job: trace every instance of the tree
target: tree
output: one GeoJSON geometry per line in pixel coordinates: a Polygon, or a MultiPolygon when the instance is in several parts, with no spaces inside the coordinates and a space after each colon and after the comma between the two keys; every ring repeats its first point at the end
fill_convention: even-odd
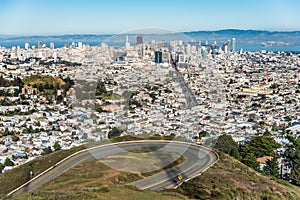
{"type": "Polygon", "coordinates": [[[44,149],[43,150],[42,155],[46,155],[52,153],[52,150],[50,146],[44,149]]]}
{"type": "Polygon", "coordinates": [[[248,154],[247,154],[245,158],[242,161],[243,163],[257,171],[260,171],[260,165],[255,156],[253,152],[252,152],[248,154]]]}
{"type": "Polygon", "coordinates": [[[240,156],[241,158],[238,148],[232,148],[230,151],[229,155],[239,160],[240,160],[240,156]]]}
{"type": "Polygon", "coordinates": [[[35,125],[40,127],[41,125],[40,121],[38,121],[35,123],[37,124],[35,125]]]}
{"type": "Polygon", "coordinates": [[[0,164],[0,174],[5,167],[5,165],[1,163],[0,164]]]}
{"type": "Polygon", "coordinates": [[[200,131],[198,134],[199,138],[206,137],[207,136],[207,132],[205,131],[200,131]]]}
{"type": "Polygon", "coordinates": [[[121,135],[122,131],[119,129],[115,127],[113,129],[109,131],[108,136],[109,139],[116,137],[119,137],[121,135]]]}
{"type": "Polygon", "coordinates": [[[38,87],[37,87],[39,91],[39,92],[43,92],[44,91],[44,87],[43,84],[38,84],[38,87]]]}
{"type": "Polygon", "coordinates": [[[63,96],[62,95],[58,95],[56,99],[57,102],[60,103],[63,101],[63,96]]]}
{"type": "Polygon", "coordinates": [[[54,150],[57,151],[61,149],[61,147],[58,141],[56,141],[53,146],[54,150]]]}
{"type": "Polygon", "coordinates": [[[237,159],[240,159],[240,155],[238,149],[238,144],[234,141],[230,135],[228,135],[224,134],[224,135],[219,136],[218,141],[216,143],[215,148],[231,156],[232,156],[237,159]]]}
{"type": "Polygon", "coordinates": [[[285,156],[291,160],[293,164],[293,168],[291,172],[291,176],[290,177],[294,184],[300,186],[300,139],[294,139],[293,137],[289,137],[289,139],[292,144],[291,144],[287,146],[287,150],[285,152],[285,156]]]}
{"type": "Polygon", "coordinates": [[[69,90],[72,85],[74,85],[74,82],[69,76],[64,79],[63,80],[65,83],[64,88],[63,88],[65,92],[69,90]]]}
{"type": "Polygon", "coordinates": [[[4,163],[5,166],[14,166],[14,162],[12,161],[7,157],[4,163]]]}
{"type": "Polygon", "coordinates": [[[274,156],[276,155],[275,150],[281,146],[271,137],[267,136],[256,136],[258,137],[254,137],[250,142],[245,143],[241,150],[242,152],[242,157],[246,157],[244,156],[248,153],[246,152],[253,152],[256,158],[257,157],[270,156],[274,156]],[[244,150],[242,149],[245,148],[244,150]]]}
{"type": "Polygon", "coordinates": [[[266,175],[270,175],[276,177],[276,179],[279,175],[279,168],[278,164],[277,159],[275,156],[273,159],[269,160],[266,161],[266,165],[263,169],[263,171],[266,175]]]}
{"type": "Polygon", "coordinates": [[[84,140],[88,139],[88,135],[85,131],[82,135],[81,139],[85,139],[84,140]]]}
{"type": "Polygon", "coordinates": [[[97,96],[106,95],[107,93],[107,92],[104,82],[100,81],[97,85],[96,91],[95,95],[97,96]]]}
{"type": "Polygon", "coordinates": [[[5,129],[2,135],[5,136],[9,135],[10,133],[8,129],[9,128],[5,128],[5,129]]]}

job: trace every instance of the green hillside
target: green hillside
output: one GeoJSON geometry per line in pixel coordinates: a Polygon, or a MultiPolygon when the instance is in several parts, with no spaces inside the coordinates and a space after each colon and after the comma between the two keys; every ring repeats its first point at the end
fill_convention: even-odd
{"type": "Polygon", "coordinates": [[[279,199],[284,199],[288,200],[295,199],[300,199],[300,188],[290,184],[288,182],[270,177],[265,176],[248,167],[242,163],[223,153],[219,152],[220,158],[219,162],[205,172],[200,176],[182,185],[183,186],[176,191],[190,198],[195,199],[244,199],[242,200],[251,199],[260,199],[264,200],[279,199]]]}
{"type": "Polygon", "coordinates": [[[64,84],[64,81],[59,78],[59,77],[43,75],[39,74],[35,74],[37,75],[33,75],[26,77],[22,80],[24,84],[28,86],[32,86],[41,84],[46,85],[46,84],[56,86],[54,85],[58,85],[59,86],[64,84]]]}
{"type": "Polygon", "coordinates": [[[255,171],[236,160],[220,152],[220,161],[200,176],[182,185],[180,189],[160,191],[140,190],[126,184],[139,179],[143,178],[141,174],[134,174],[126,172],[122,172],[109,168],[99,161],[94,161],[81,164],[72,168],[47,184],[43,186],[34,192],[21,194],[21,195],[11,199],[175,199],[253,199],[300,199],[299,192],[299,188],[281,180],[273,180],[269,177],[264,176],[255,171]]]}

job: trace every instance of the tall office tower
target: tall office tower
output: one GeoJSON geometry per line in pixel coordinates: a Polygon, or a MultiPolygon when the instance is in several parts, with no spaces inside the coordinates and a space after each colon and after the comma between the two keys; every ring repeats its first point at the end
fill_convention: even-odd
{"type": "Polygon", "coordinates": [[[162,61],[165,63],[171,63],[171,55],[169,51],[165,51],[163,52],[162,53],[162,61]]]}
{"type": "Polygon", "coordinates": [[[224,45],[224,53],[227,53],[228,51],[228,45],[224,45]]]}
{"type": "Polygon", "coordinates": [[[140,44],[144,43],[143,42],[143,37],[141,36],[137,36],[137,45],[140,44]]]}
{"type": "Polygon", "coordinates": [[[155,51],[155,63],[162,63],[162,52],[160,51],[155,51]]]}
{"type": "Polygon", "coordinates": [[[231,47],[230,44],[231,46],[231,41],[229,40],[227,41],[228,51],[231,51],[231,47]]]}
{"type": "Polygon", "coordinates": [[[42,46],[42,45],[41,41],[38,41],[37,49],[38,48],[39,50],[42,46]]]}
{"type": "Polygon", "coordinates": [[[54,43],[52,41],[50,44],[50,49],[54,49],[55,47],[54,43]]]}
{"type": "Polygon", "coordinates": [[[83,43],[82,42],[78,42],[78,48],[81,49],[83,48],[83,43]]]}
{"type": "Polygon", "coordinates": [[[57,53],[58,52],[54,52],[53,54],[54,62],[57,62],[57,56],[58,58],[57,53]]]}
{"type": "Polygon", "coordinates": [[[234,38],[232,38],[232,52],[235,52],[236,44],[236,39],[234,38]]]}
{"type": "Polygon", "coordinates": [[[30,47],[29,43],[25,43],[25,48],[27,51],[30,47]]]}
{"type": "Polygon", "coordinates": [[[183,45],[183,41],[181,40],[179,40],[178,43],[179,46],[183,45]]]}
{"type": "Polygon", "coordinates": [[[13,57],[17,57],[17,51],[18,53],[17,48],[16,46],[12,46],[11,51],[12,51],[12,55],[13,57]]]}
{"type": "Polygon", "coordinates": [[[142,43],[141,48],[141,56],[144,57],[145,55],[146,48],[144,43],[143,45],[142,43]]]}
{"type": "Polygon", "coordinates": [[[185,53],[188,54],[192,53],[191,52],[191,45],[189,44],[187,44],[185,49],[185,53]]]}
{"type": "Polygon", "coordinates": [[[130,49],[130,44],[128,40],[128,36],[126,36],[125,48],[126,50],[130,49]]]}

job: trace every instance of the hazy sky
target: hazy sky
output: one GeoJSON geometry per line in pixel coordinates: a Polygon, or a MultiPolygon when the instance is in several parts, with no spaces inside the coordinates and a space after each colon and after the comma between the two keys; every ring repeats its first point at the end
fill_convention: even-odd
{"type": "Polygon", "coordinates": [[[0,0],[0,34],[35,35],[77,34],[83,34],[94,33],[98,34],[113,33],[118,33],[140,28],[153,27],[178,31],[211,30],[215,30],[232,28],[243,29],[284,30],[300,30],[300,0],[251,0],[246,1],[240,0],[162,0],[133,0],[129,1],[123,0],[22,0],[0,0]]]}

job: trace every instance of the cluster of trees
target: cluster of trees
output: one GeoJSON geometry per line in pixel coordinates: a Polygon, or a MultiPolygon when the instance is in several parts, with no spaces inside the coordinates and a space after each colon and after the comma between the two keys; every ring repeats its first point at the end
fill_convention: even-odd
{"type": "Polygon", "coordinates": [[[109,139],[113,138],[118,137],[122,134],[123,131],[120,129],[116,127],[113,127],[115,128],[111,128],[113,129],[109,131],[108,136],[109,139]]]}
{"type": "Polygon", "coordinates": [[[101,82],[98,82],[96,89],[95,96],[104,96],[108,94],[107,90],[103,81],[99,81],[101,82]]]}
{"type": "Polygon", "coordinates": [[[0,90],[0,96],[2,96],[9,97],[7,96],[13,97],[17,97],[19,95],[20,91],[19,89],[14,89],[14,91],[12,92],[7,91],[3,90],[0,90]]]}
{"type": "Polygon", "coordinates": [[[292,161],[293,165],[293,169],[290,177],[294,184],[300,186],[300,138],[296,139],[292,137],[289,137],[289,139],[291,142],[291,144],[287,146],[287,149],[285,153],[285,157],[292,161]]]}
{"type": "Polygon", "coordinates": [[[14,166],[14,162],[12,161],[10,161],[12,160],[7,157],[4,163],[5,164],[0,163],[0,174],[1,172],[5,167],[6,166],[14,166]]]}
{"type": "Polygon", "coordinates": [[[63,87],[64,92],[68,91],[74,84],[74,80],[72,80],[68,75],[66,78],[62,78],[61,76],[61,78],[64,82],[65,83],[63,87]]]}
{"type": "Polygon", "coordinates": [[[235,142],[230,135],[228,135],[224,134],[219,137],[217,142],[216,143],[215,148],[239,160],[240,160],[240,154],[238,150],[239,148],[238,143],[235,142]]]}
{"type": "Polygon", "coordinates": [[[63,89],[65,93],[70,89],[73,84],[74,86],[74,82],[68,75],[68,77],[63,79],[61,76],[62,81],[63,80],[65,84],[63,85],[58,84],[60,83],[52,83],[48,82],[40,83],[36,83],[32,85],[33,88],[37,88],[39,92],[43,92],[45,90],[52,90],[56,91],[60,89],[63,89]]]}
{"type": "Polygon", "coordinates": [[[0,101],[0,105],[3,106],[11,106],[16,105],[16,103],[12,101],[11,101],[7,98],[2,99],[0,101]]]}
{"type": "Polygon", "coordinates": [[[21,134],[19,132],[15,131],[9,131],[8,128],[5,128],[3,132],[0,133],[0,137],[4,136],[13,135],[13,136],[16,135],[21,134]]]}
{"type": "Polygon", "coordinates": [[[258,136],[249,141],[244,143],[243,145],[239,145],[234,141],[230,135],[224,134],[218,138],[215,148],[239,160],[248,166],[258,171],[261,171],[259,161],[258,163],[257,158],[265,156],[271,156],[274,158],[271,160],[267,160],[265,168],[262,170],[265,174],[277,177],[279,176],[279,170],[277,160],[278,157],[275,150],[281,146],[277,143],[276,143],[274,139],[268,136],[258,136]]]}
{"type": "Polygon", "coordinates": [[[41,129],[37,128],[33,129],[33,128],[30,124],[30,126],[25,128],[24,130],[23,128],[23,132],[24,134],[33,133],[38,133],[42,131],[44,131],[44,130],[42,127],[41,129]]]}
{"type": "MultiPolygon", "coordinates": [[[[42,155],[46,155],[52,153],[53,151],[51,147],[49,145],[47,148],[43,149],[42,155]]],[[[57,151],[61,149],[61,144],[60,146],[59,142],[56,141],[53,146],[54,151],[57,151]]]]}
{"type": "Polygon", "coordinates": [[[4,76],[0,76],[0,87],[4,87],[15,86],[24,87],[22,86],[24,85],[22,81],[19,77],[15,77],[13,80],[9,80],[2,77],[4,76]]]}

